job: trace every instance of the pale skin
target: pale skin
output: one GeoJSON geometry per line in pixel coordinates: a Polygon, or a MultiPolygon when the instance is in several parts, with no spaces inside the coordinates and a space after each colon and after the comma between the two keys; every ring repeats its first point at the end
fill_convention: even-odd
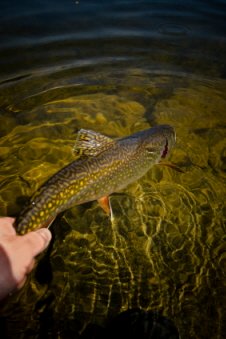
{"type": "Polygon", "coordinates": [[[35,263],[35,257],[40,253],[46,249],[52,237],[51,232],[47,229],[43,228],[26,234],[22,236],[16,234],[13,224],[15,220],[9,217],[1,217],[0,220],[0,301],[11,293],[23,286],[26,280],[27,276],[33,268],[35,263]]]}

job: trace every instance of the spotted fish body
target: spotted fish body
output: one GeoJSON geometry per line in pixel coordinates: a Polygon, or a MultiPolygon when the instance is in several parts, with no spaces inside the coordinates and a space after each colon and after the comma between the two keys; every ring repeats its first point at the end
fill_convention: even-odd
{"type": "Polygon", "coordinates": [[[126,137],[114,140],[110,138],[95,132],[86,130],[79,130],[78,137],[75,146],[75,151],[80,157],[59,171],[43,184],[31,199],[29,204],[21,213],[16,222],[16,229],[19,234],[24,234],[48,224],[50,220],[54,219],[58,213],[62,212],[74,205],[78,205],[87,202],[100,199],[124,188],[141,177],[155,164],[165,157],[175,142],[175,133],[173,127],[166,125],[161,125],[142,131],[126,137]]]}

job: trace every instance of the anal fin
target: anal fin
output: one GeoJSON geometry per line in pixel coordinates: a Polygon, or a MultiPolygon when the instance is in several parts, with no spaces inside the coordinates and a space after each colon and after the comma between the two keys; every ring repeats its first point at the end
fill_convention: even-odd
{"type": "Polygon", "coordinates": [[[41,228],[50,228],[50,227],[54,221],[56,217],[52,217],[50,218],[45,222],[41,224],[41,228]]]}

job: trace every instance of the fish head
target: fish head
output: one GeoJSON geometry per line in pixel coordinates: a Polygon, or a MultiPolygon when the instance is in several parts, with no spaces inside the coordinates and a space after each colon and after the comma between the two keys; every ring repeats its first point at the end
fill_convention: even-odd
{"type": "Polygon", "coordinates": [[[169,125],[159,125],[141,132],[140,133],[140,144],[145,156],[149,159],[154,162],[157,162],[163,158],[166,158],[176,141],[176,134],[174,128],[169,125]]]}

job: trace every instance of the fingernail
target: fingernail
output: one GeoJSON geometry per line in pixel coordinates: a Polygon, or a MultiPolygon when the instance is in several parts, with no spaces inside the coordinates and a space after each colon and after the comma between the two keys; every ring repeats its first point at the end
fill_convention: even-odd
{"type": "Polygon", "coordinates": [[[50,241],[52,237],[52,236],[51,232],[47,229],[46,228],[42,228],[38,230],[37,229],[36,233],[39,233],[44,240],[47,245],[50,241]]]}

